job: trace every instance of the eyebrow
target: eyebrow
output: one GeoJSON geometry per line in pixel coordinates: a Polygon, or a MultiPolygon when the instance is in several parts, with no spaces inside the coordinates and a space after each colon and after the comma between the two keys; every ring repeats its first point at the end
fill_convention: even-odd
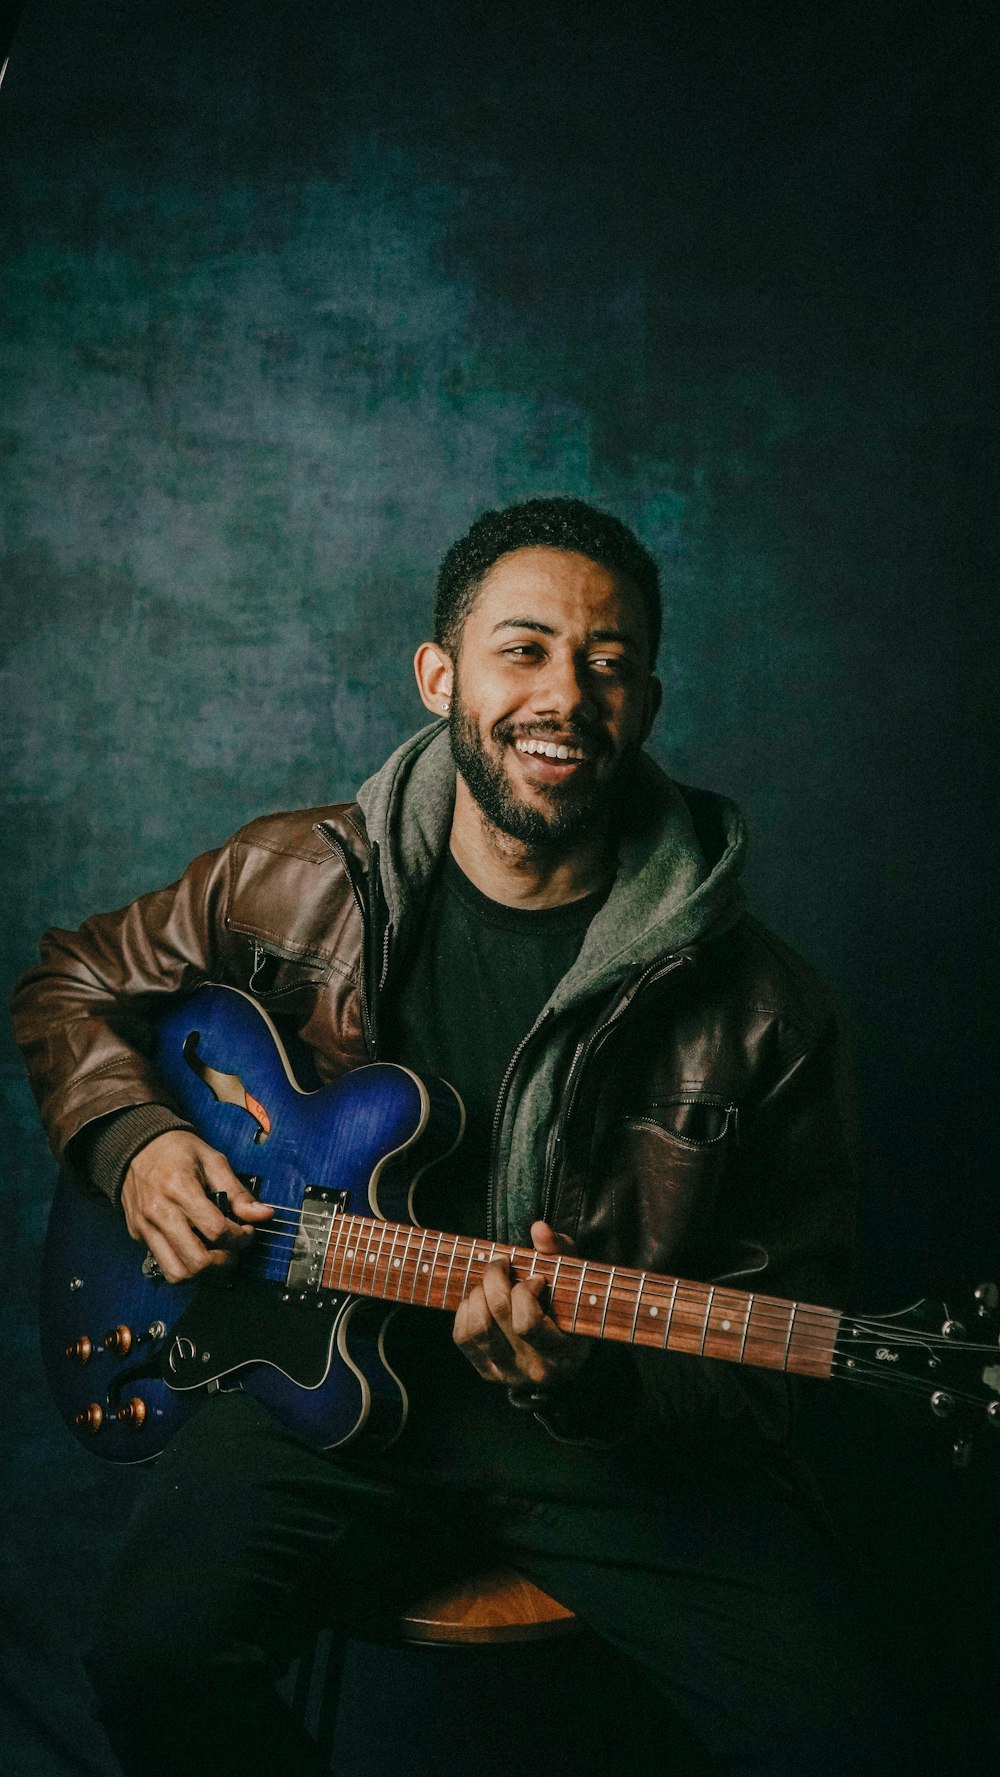
{"type": "MultiPolygon", "coordinates": [[[[553,627],[528,616],[518,616],[501,620],[492,628],[491,635],[506,629],[523,629],[549,636],[554,636],[558,633],[553,627]]],[[[619,643],[628,648],[638,650],[639,645],[635,638],[620,630],[612,628],[590,630],[587,637],[588,642],[619,643]]]]}

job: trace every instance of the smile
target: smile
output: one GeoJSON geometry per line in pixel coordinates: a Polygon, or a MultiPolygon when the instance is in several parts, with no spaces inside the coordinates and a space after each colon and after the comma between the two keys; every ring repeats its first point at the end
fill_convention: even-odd
{"type": "Polygon", "coordinates": [[[587,756],[582,749],[556,742],[530,739],[520,739],[515,742],[516,751],[525,755],[543,757],[551,760],[583,762],[587,756]]]}

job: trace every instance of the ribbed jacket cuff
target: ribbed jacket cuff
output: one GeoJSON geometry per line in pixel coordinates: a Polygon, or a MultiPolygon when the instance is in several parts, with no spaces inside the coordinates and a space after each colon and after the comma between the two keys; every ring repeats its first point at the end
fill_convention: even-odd
{"type": "Polygon", "coordinates": [[[73,1144],[73,1162],[95,1189],[117,1203],[131,1162],[142,1149],[158,1136],[172,1129],[192,1131],[192,1125],[166,1105],[147,1103],[120,1110],[98,1119],[81,1131],[73,1144]]]}

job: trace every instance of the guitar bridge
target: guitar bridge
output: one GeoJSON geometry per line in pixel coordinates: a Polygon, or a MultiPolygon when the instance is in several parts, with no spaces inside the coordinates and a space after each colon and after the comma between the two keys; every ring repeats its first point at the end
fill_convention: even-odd
{"type": "Polygon", "coordinates": [[[302,1293],[319,1289],[324,1264],[336,1216],[347,1208],[348,1192],[308,1188],[303,1197],[291,1257],[285,1282],[289,1292],[302,1293]]]}

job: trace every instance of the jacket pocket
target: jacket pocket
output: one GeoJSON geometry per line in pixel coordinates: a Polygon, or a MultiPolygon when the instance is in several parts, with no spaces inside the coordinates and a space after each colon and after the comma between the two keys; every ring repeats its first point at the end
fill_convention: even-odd
{"type": "Polygon", "coordinates": [[[246,989],[265,1004],[285,1001],[297,994],[310,1001],[330,978],[331,968],[315,958],[304,959],[254,937],[247,936],[246,989]]]}
{"type": "Polygon", "coordinates": [[[609,1169],[616,1247],[641,1256],[630,1261],[648,1269],[668,1269],[678,1251],[697,1241],[713,1212],[738,1127],[738,1106],[719,1096],[692,1092],[653,1102],[626,1116],[619,1129],[609,1169]]]}
{"type": "Polygon", "coordinates": [[[625,1119],[626,1128],[645,1129],[685,1148],[708,1150],[738,1140],[739,1110],[737,1105],[716,1094],[692,1090],[654,1101],[625,1119]]]}

